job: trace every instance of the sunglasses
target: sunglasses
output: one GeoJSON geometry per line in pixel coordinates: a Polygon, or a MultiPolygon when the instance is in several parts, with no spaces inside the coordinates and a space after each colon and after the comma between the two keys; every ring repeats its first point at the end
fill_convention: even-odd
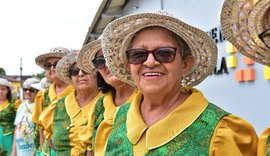
{"type": "Polygon", "coordinates": [[[37,90],[33,88],[23,88],[24,93],[25,92],[29,91],[31,93],[37,92],[37,90]]]}
{"type": "Polygon", "coordinates": [[[55,69],[58,62],[58,61],[54,62],[53,64],[49,63],[45,63],[44,66],[46,70],[50,70],[52,66],[54,69],[55,69]]]}
{"type": "Polygon", "coordinates": [[[88,73],[84,71],[77,67],[71,67],[69,70],[70,77],[71,76],[78,76],[80,71],[82,71],[84,75],[87,74],[88,74],[88,73]]]}
{"type": "Polygon", "coordinates": [[[176,52],[177,48],[171,47],[161,47],[150,51],[149,51],[145,49],[131,49],[126,51],[126,55],[129,63],[132,64],[141,64],[145,62],[147,60],[149,53],[152,53],[156,61],[160,62],[161,63],[169,63],[175,60],[176,52]]]}
{"type": "Polygon", "coordinates": [[[105,66],[105,62],[106,64],[105,59],[103,56],[99,56],[97,57],[96,58],[92,60],[93,65],[94,63],[95,68],[100,69],[104,68],[105,66]]]}

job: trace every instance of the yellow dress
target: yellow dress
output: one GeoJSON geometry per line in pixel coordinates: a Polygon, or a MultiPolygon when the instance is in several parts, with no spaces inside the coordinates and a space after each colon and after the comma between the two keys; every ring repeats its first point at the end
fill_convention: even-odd
{"type": "Polygon", "coordinates": [[[267,141],[270,134],[270,127],[268,127],[268,128],[264,130],[264,131],[259,138],[258,149],[258,154],[256,155],[260,156],[264,156],[267,154],[265,153],[270,153],[270,149],[269,145],[270,147],[269,143],[267,146],[267,141]]]}
{"type": "MultiPolygon", "coordinates": [[[[68,85],[61,93],[57,94],[55,91],[56,84],[54,83],[52,83],[48,89],[38,92],[37,96],[36,94],[35,102],[32,113],[32,121],[36,124],[34,137],[36,149],[39,153],[40,152],[39,137],[39,128],[43,129],[43,126],[40,120],[39,119],[40,116],[47,107],[52,103],[57,102],[60,98],[64,97],[70,93],[74,90],[74,87],[72,85],[68,85]],[[44,93],[48,92],[48,96],[44,93]]],[[[50,146],[48,145],[43,145],[45,146],[41,148],[48,147],[50,146]]],[[[48,144],[46,140],[44,144],[48,144]]]]}
{"type": "MultiPolygon", "coordinates": [[[[90,115],[89,114],[88,122],[87,126],[79,133],[79,137],[83,145],[88,151],[92,151],[92,134],[94,127],[94,114],[90,115]]],[[[115,110],[117,108],[114,103],[113,97],[113,93],[111,92],[109,92],[104,95],[103,105],[105,110],[104,113],[104,120],[110,116],[115,110]]],[[[133,93],[126,102],[126,103],[130,103],[137,93],[137,91],[136,89],[133,93]]],[[[103,139],[99,139],[98,141],[100,141],[103,146],[106,142],[107,141],[103,139]]],[[[98,148],[97,146],[94,147],[98,148]]],[[[97,133],[96,137],[98,135],[97,133]]],[[[97,139],[95,139],[96,140],[97,142],[97,139]]],[[[101,123],[102,125],[102,122],[101,123]]],[[[99,145],[99,142],[98,143],[99,145]]]]}
{"type": "MultiPolygon", "coordinates": [[[[192,93],[186,101],[174,110],[166,117],[149,127],[144,122],[140,113],[139,107],[143,97],[142,94],[137,94],[131,104],[129,111],[128,111],[126,124],[127,128],[127,136],[130,142],[133,146],[133,155],[138,156],[143,155],[152,149],[160,147],[168,142],[182,132],[192,124],[205,109],[209,103],[205,98],[201,92],[195,89],[192,89],[192,93]]],[[[212,156],[216,155],[237,156],[239,155],[252,156],[256,155],[258,139],[257,135],[253,127],[246,121],[236,116],[229,114],[231,115],[224,116],[218,123],[211,139],[209,155],[212,156]]],[[[107,140],[114,121],[115,116],[117,113],[117,108],[110,116],[110,117],[103,121],[98,130],[96,140],[102,139],[107,140]]],[[[106,144],[96,149],[96,156],[104,155],[106,148],[106,144]]]]}
{"type": "MultiPolygon", "coordinates": [[[[42,128],[42,126],[40,122],[39,117],[44,109],[45,109],[43,105],[45,100],[44,94],[46,90],[44,90],[37,93],[35,100],[35,104],[33,108],[32,114],[32,118],[33,122],[42,128]]],[[[50,102],[52,103],[52,102],[56,101],[61,98],[67,95],[73,91],[74,89],[74,87],[70,85],[63,90],[60,94],[57,94],[55,91],[55,83],[52,83],[49,88],[48,94],[50,102]]]]}
{"type": "MultiPolygon", "coordinates": [[[[55,146],[57,153],[61,155],[61,150],[65,151],[65,148],[68,152],[70,149],[70,155],[82,155],[85,151],[78,138],[78,135],[80,131],[84,128],[87,122],[88,118],[89,115],[93,113],[96,101],[103,95],[100,91],[97,95],[91,102],[82,108],[80,108],[80,107],[76,100],[75,93],[75,89],[71,94],[67,95],[64,103],[67,114],[69,118],[66,119],[66,121],[70,121],[72,125],[65,128],[69,131],[69,138],[70,139],[65,142],[61,142],[61,138],[62,139],[66,137],[64,132],[58,131],[59,136],[53,134],[53,133],[58,130],[54,128],[54,118],[55,108],[58,103],[55,102],[48,106],[46,110],[44,110],[44,111],[40,117],[40,120],[44,128],[44,133],[46,138],[54,140],[54,143],[58,143],[55,146]]],[[[60,114],[63,115],[64,117],[64,114],[60,114]]]]}

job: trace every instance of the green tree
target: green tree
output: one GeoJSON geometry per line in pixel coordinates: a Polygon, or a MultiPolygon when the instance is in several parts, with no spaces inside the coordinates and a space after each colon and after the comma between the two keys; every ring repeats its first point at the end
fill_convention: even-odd
{"type": "Polygon", "coordinates": [[[4,68],[0,67],[0,75],[6,75],[6,72],[5,72],[4,68]]]}
{"type": "Polygon", "coordinates": [[[41,79],[45,77],[45,72],[40,72],[42,73],[37,73],[32,76],[35,77],[41,80],[41,79]]]}

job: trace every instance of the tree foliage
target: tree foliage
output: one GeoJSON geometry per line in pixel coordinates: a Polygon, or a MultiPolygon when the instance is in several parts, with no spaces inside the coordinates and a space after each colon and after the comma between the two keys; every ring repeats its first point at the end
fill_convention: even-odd
{"type": "Polygon", "coordinates": [[[40,72],[42,73],[37,73],[32,76],[35,77],[41,80],[43,77],[44,79],[45,73],[46,72],[40,72]]]}
{"type": "Polygon", "coordinates": [[[4,68],[0,67],[0,75],[6,75],[6,70],[5,72],[4,68]]]}

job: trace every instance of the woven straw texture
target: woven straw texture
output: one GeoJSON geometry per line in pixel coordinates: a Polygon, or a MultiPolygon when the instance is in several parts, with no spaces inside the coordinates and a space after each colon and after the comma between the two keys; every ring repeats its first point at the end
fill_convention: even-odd
{"type": "Polygon", "coordinates": [[[70,52],[68,49],[61,47],[55,47],[51,49],[50,49],[48,53],[42,54],[36,57],[35,61],[37,65],[44,69],[45,69],[44,65],[46,61],[49,57],[59,57],[61,58],[70,52]]]}
{"type": "Polygon", "coordinates": [[[78,54],[77,52],[73,52],[65,56],[61,59],[58,62],[56,68],[56,73],[59,78],[63,81],[68,84],[72,84],[72,82],[69,72],[70,67],[75,63],[78,61],[76,59],[78,54]]]}
{"type": "Polygon", "coordinates": [[[125,53],[131,40],[135,33],[143,28],[153,26],[157,26],[166,28],[183,38],[187,43],[191,50],[191,52],[195,59],[195,64],[189,72],[184,78],[181,83],[186,86],[194,86],[198,84],[206,78],[214,69],[216,64],[217,56],[217,47],[213,40],[208,35],[208,34],[179,20],[168,13],[164,11],[161,11],[153,13],[142,13],[130,15],[125,16],[116,20],[112,22],[104,29],[103,34],[102,43],[102,47],[107,66],[110,70],[118,79],[131,85],[134,85],[131,75],[126,66],[127,60],[125,53]]]}
{"type": "Polygon", "coordinates": [[[78,63],[78,67],[83,70],[90,73],[91,71],[92,73],[95,69],[95,67],[92,61],[95,57],[96,53],[101,50],[101,39],[98,39],[89,43],[84,46],[83,47],[79,53],[77,59],[78,63]]]}
{"type": "Polygon", "coordinates": [[[225,0],[222,7],[221,16],[221,26],[224,37],[236,47],[240,53],[252,59],[257,62],[270,66],[270,57],[269,50],[262,41],[258,38],[258,34],[262,32],[263,29],[260,25],[260,29],[257,24],[261,22],[262,24],[262,11],[261,13],[263,7],[261,7],[260,11],[253,12],[257,5],[258,4],[254,5],[253,0],[225,0]]]}

